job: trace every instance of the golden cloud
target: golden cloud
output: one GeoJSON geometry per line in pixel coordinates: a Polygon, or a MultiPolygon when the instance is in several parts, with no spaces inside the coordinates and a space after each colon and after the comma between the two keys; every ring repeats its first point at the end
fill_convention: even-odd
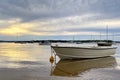
{"type": "Polygon", "coordinates": [[[27,34],[31,31],[28,30],[34,27],[34,25],[33,24],[27,23],[19,23],[11,25],[6,28],[1,29],[0,32],[1,34],[10,35],[15,35],[13,36],[17,35],[20,35],[27,34]]]}
{"type": "MultiPolygon", "coordinates": [[[[78,35],[76,34],[83,35],[83,34],[86,35],[84,34],[89,35],[87,34],[92,33],[99,34],[99,32],[88,32],[84,31],[82,32],[78,32],[74,31],[76,32],[65,31],[65,30],[70,29],[76,29],[80,28],[78,29],[89,28],[97,28],[95,27],[105,28],[107,24],[109,26],[111,27],[109,28],[118,28],[120,24],[120,20],[106,20],[90,21],[83,23],[81,23],[81,18],[80,16],[77,16],[73,17],[63,18],[59,20],[58,18],[56,21],[56,19],[49,21],[51,20],[46,21],[48,20],[44,21],[39,21],[39,20],[31,22],[21,23],[21,20],[20,19],[10,20],[6,21],[9,23],[5,23],[5,21],[1,20],[0,19],[0,23],[5,24],[9,24],[9,26],[4,27],[6,28],[1,28],[0,33],[0,34],[7,35],[17,36],[22,35],[28,34],[31,35],[39,35],[46,36],[53,35],[51,36],[58,35],[75,35],[73,34],[78,35]],[[73,22],[76,22],[72,24],[71,22],[75,21],[73,22]],[[79,19],[80,21],[80,22],[78,21],[79,19]],[[62,31],[61,33],[59,32],[62,31]],[[67,19],[67,23],[66,21],[67,19]],[[11,23],[13,24],[10,24],[11,23]]],[[[86,16],[81,17],[84,18],[86,18],[86,16]]],[[[89,17],[88,14],[87,17],[89,17]]]]}

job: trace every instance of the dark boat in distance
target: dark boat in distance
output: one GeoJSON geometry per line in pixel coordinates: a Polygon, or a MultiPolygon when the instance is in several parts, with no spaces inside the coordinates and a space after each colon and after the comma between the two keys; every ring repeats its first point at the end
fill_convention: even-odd
{"type": "Polygon", "coordinates": [[[100,46],[112,46],[112,42],[98,42],[97,45],[100,46]]]}

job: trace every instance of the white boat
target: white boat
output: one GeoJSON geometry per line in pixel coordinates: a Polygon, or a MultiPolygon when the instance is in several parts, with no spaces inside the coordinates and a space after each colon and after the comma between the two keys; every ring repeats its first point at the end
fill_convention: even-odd
{"type": "Polygon", "coordinates": [[[117,47],[113,47],[109,46],[105,47],[101,46],[103,47],[96,46],[95,48],[95,46],[91,47],[93,46],[87,47],[72,47],[68,46],[70,47],[58,46],[59,45],[55,46],[51,46],[54,50],[56,52],[56,56],[57,55],[62,59],[66,59],[81,58],[96,58],[101,57],[110,56],[115,54],[116,50],[117,47]]]}
{"type": "Polygon", "coordinates": [[[45,42],[40,42],[39,45],[48,45],[52,44],[48,41],[43,41],[45,42]]]}
{"type": "Polygon", "coordinates": [[[86,71],[93,69],[102,68],[109,68],[107,67],[111,68],[115,66],[116,65],[116,61],[114,57],[106,57],[102,58],[90,59],[76,60],[61,60],[56,64],[54,69],[51,71],[51,75],[58,76],[78,76],[86,71]]]}

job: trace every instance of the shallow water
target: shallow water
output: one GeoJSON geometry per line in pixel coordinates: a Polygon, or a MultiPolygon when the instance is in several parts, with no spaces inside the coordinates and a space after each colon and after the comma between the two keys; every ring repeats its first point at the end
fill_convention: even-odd
{"type": "MultiPolygon", "coordinates": [[[[51,55],[51,50],[50,46],[46,45],[30,44],[24,44],[6,43],[0,43],[0,80],[119,80],[120,68],[120,44],[118,44],[114,45],[118,47],[115,55],[111,57],[100,58],[96,59],[75,60],[60,60],[59,57],[57,57],[55,62],[51,63],[50,64],[49,59],[51,55]]],[[[84,45],[93,45],[91,44],[81,44],[84,45]]]]}

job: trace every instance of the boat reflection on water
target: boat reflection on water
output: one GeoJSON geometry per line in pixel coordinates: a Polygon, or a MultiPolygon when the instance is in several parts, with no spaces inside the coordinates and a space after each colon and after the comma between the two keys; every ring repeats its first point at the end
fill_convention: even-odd
{"type": "Polygon", "coordinates": [[[82,60],[84,59],[80,60],[60,60],[56,65],[53,70],[52,72],[51,70],[51,75],[54,76],[77,76],[83,72],[84,72],[91,69],[102,68],[107,68],[114,67],[116,63],[116,61],[114,57],[105,57],[103,58],[90,59],[86,59],[82,60]]]}

